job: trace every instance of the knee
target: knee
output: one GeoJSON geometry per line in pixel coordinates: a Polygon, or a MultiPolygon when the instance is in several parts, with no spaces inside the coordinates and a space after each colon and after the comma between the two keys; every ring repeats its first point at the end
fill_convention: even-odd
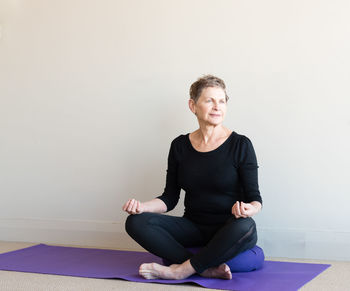
{"type": "Polygon", "coordinates": [[[241,229],[243,236],[240,241],[247,240],[250,242],[251,246],[251,247],[255,245],[257,241],[257,234],[255,221],[251,218],[245,218],[244,221],[244,223],[242,223],[241,229]]]}
{"type": "Polygon", "coordinates": [[[233,218],[229,221],[230,229],[232,229],[233,232],[237,232],[244,236],[248,236],[255,235],[256,233],[256,226],[255,222],[252,218],[248,217],[249,218],[238,218],[240,219],[233,218]]]}
{"type": "Polygon", "coordinates": [[[240,223],[239,222],[240,227],[242,230],[242,232],[255,232],[256,230],[256,225],[254,220],[250,217],[247,218],[239,219],[240,223]]]}
{"type": "Polygon", "coordinates": [[[136,214],[130,214],[127,218],[125,224],[125,229],[128,234],[133,237],[135,235],[140,235],[146,231],[150,227],[151,223],[150,223],[153,219],[156,214],[152,213],[148,213],[144,212],[146,213],[136,214]]]}
{"type": "Polygon", "coordinates": [[[142,221],[141,214],[135,214],[137,215],[130,214],[127,218],[125,222],[125,229],[127,233],[131,236],[141,228],[142,228],[142,221]]]}

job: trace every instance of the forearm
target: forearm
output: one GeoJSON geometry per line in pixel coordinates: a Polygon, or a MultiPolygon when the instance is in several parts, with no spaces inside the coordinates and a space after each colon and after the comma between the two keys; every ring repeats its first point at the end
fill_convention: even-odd
{"type": "Polygon", "coordinates": [[[155,199],[145,202],[142,203],[143,209],[144,212],[161,213],[163,213],[167,211],[167,207],[166,205],[161,199],[155,198],[155,199]]]}

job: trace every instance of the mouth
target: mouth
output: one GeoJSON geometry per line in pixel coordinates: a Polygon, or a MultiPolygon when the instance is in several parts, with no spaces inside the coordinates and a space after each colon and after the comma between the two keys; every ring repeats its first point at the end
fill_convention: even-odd
{"type": "Polygon", "coordinates": [[[220,117],[222,115],[218,114],[209,114],[210,116],[215,117],[220,117]]]}

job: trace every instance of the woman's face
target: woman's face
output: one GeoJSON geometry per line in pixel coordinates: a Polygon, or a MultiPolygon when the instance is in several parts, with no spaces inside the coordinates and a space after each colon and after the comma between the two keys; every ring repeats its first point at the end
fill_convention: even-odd
{"type": "Polygon", "coordinates": [[[226,113],[227,105],[226,100],[226,96],[224,90],[219,87],[208,87],[203,89],[201,94],[196,103],[190,98],[189,104],[191,111],[196,114],[199,122],[204,122],[211,125],[218,125],[222,123],[226,113]]]}

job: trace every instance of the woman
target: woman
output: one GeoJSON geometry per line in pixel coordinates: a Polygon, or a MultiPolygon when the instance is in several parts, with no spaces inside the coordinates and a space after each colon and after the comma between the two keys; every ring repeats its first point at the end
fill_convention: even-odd
{"type": "Polygon", "coordinates": [[[181,135],[173,140],[170,148],[165,190],[161,196],[146,202],[130,199],[123,205],[123,210],[129,213],[126,223],[126,230],[130,236],[148,251],[171,262],[171,266],[165,266],[155,263],[142,264],[139,269],[140,275],[147,279],[183,279],[197,273],[205,277],[232,279],[230,268],[224,263],[240,253],[255,246],[257,239],[255,223],[251,217],[261,210],[262,204],[257,177],[257,163],[253,147],[249,139],[230,130],[222,125],[226,112],[228,98],[224,81],[210,74],[199,79],[191,85],[189,107],[198,119],[199,129],[189,134],[181,135]],[[160,214],[171,210],[177,205],[181,188],[185,191],[185,212],[183,218],[160,214]],[[186,248],[195,246],[204,246],[195,255],[186,248]]]}

